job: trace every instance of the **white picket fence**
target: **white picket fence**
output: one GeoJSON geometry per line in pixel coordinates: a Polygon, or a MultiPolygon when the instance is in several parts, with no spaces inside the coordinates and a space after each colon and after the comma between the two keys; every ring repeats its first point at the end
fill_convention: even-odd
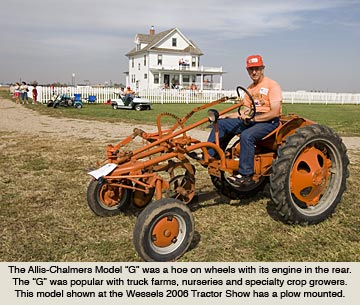
{"type": "MultiPolygon", "coordinates": [[[[150,99],[154,103],[169,103],[173,104],[180,103],[203,103],[210,102],[224,96],[236,96],[236,90],[207,90],[199,91],[168,89],[152,89],[150,90],[144,90],[138,93],[141,96],[150,99]]],[[[298,91],[294,92],[283,92],[283,102],[295,104],[297,103],[316,104],[360,104],[360,94],[341,93],[315,92],[298,91]]],[[[90,96],[96,96],[96,103],[105,103],[110,99],[117,97],[118,89],[112,88],[78,87],[44,87],[38,86],[38,100],[44,103],[51,99],[54,93],[63,94],[67,94],[71,96],[75,94],[81,94],[82,100],[86,102],[90,96]]],[[[29,95],[31,98],[32,87],[29,85],[29,95]]]]}

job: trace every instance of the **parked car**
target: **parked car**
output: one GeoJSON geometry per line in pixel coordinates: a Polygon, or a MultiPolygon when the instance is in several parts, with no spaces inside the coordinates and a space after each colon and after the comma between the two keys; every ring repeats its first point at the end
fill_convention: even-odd
{"type": "Polygon", "coordinates": [[[150,100],[146,98],[142,98],[138,96],[133,97],[131,96],[125,96],[119,95],[119,97],[114,99],[110,99],[107,103],[111,104],[112,108],[115,109],[126,109],[139,111],[144,110],[151,110],[151,102],[150,100]]]}

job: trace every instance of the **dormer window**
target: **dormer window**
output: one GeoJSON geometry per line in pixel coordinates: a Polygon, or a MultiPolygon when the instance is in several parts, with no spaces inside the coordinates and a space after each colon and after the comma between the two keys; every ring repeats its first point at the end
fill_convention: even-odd
{"type": "Polygon", "coordinates": [[[136,46],[136,51],[140,51],[141,49],[141,45],[139,42],[136,46]]]}
{"type": "Polygon", "coordinates": [[[177,46],[177,38],[172,38],[172,46],[175,47],[177,46]]]}

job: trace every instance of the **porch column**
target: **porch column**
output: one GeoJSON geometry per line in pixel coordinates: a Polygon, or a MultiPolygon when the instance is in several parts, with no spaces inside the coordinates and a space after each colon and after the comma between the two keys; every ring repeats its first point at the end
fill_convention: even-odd
{"type": "Polygon", "coordinates": [[[222,88],[223,84],[222,75],[220,75],[220,90],[224,89],[222,88]]]}
{"type": "Polygon", "coordinates": [[[205,75],[201,74],[201,80],[200,89],[202,92],[203,88],[204,76],[205,75]]]}

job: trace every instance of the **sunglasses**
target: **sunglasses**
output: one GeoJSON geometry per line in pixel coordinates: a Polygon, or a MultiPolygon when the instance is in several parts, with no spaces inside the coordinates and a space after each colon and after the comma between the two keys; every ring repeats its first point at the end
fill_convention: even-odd
{"type": "Polygon", "coordinates": [[[263,70],[264,67],[263,66],[260,66],[256,67],[250,67],[246,69],[250,72],[255,71],[259,71],[263,70]]]}

